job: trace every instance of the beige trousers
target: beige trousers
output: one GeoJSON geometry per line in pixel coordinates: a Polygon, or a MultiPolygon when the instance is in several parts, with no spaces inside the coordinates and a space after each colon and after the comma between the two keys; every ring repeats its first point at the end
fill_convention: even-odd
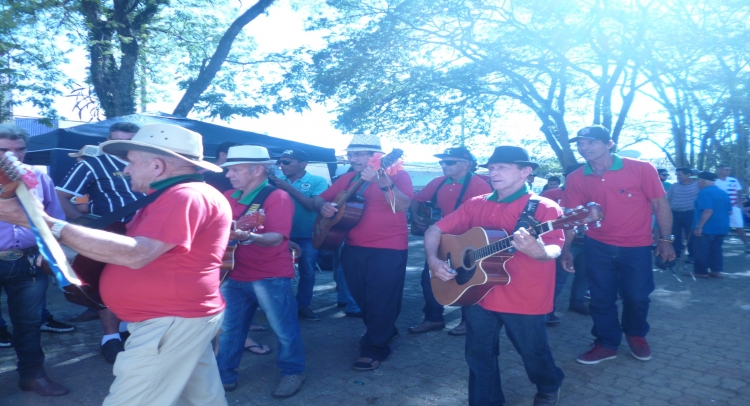
{"type": "Polygon", "coordinates": [[[220,378],[211,342],[222,326],[223,312],[217,315],[200,318],[165,317],[129,324],[128,329],[131,334],[125,345],[125,351],[118,354],[113,370],[116,379],[110,388],[110,392],[103,402],[104,406],[122,405],[127,406],[154,405],[162,406],[173,405],[227,405],[225,394],[220,378]]]}

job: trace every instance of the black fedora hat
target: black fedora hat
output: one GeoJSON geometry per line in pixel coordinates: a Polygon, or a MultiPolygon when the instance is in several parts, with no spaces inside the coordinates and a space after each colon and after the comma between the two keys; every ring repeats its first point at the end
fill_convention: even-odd
{"type": "Polygon", "coordinates": [[[530,156],[525,148],[513,146],[500,146],[496,147],[492,155],[485,165],[478,165],[485,168],[490,164],[499,163],[512,163],[531,167],[532,170],[537,168],[538,164],[530,161],[530,156]]]}

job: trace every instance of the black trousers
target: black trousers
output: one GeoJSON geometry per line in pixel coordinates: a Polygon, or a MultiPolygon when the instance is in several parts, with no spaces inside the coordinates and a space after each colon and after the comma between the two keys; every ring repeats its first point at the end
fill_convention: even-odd
{"type": "Polygon", "coordinates": [[[360,341],[360,356],[382,361],[390,355],[389,340],[399,333],[394,325],[401,309],[408,250],[399,250],[361,247],[345,244],[341,254],[341,261],[347,285],[353,298],[362,311],[366,330],[360,341]]]}

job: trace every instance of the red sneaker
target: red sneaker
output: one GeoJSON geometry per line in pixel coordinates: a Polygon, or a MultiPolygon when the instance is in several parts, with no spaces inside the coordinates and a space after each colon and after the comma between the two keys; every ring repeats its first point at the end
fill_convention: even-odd
{"type": "Polygon", "coordinates": [[[591,345],[592,348],[587,352],[579,356],[576,360],[577,362],[588,365],[593,364],[597,364],[602,361],[616,358],[618,351],[604,347],[596,343],[591,345]]]}
{"type": "Polygon", "coordinates": [[[632,355],[637,359],[643,361],[647,361],[651,359],[652,355],[649,345],[647,341],[644,337],[630,336],[626,336],[626,339],[629,345],[632,355]]]}

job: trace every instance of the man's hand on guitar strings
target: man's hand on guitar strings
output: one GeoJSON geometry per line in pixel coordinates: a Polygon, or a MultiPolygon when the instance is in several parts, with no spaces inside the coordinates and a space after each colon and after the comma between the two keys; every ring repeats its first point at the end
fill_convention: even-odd
{"type": "Polygon", "coordinates": [[[428,261],[429,269],[432,277],[436,277],[443,281],[448,281],[453,279],[456,277],[456,273],[452,270],[446,262],[441,260],[437,258],[433,258],[428,261]]]}
{"type": "Polygon", "coordinates": [[[329,218],[334,216],[338,211],[338,209],[333,205],[335,204],[327,202],[321,206],[320,212],[324,217],[328,217],[329,218]]]}
{"type": "Polygon", "coordinates": [[[512,246],[519,251],[537,260],[548,260],[548,254],[544,244],[540,238],[533,236],[524,228],[521,228],[513,234],[513,239],[511,242],[512,246]]]}

